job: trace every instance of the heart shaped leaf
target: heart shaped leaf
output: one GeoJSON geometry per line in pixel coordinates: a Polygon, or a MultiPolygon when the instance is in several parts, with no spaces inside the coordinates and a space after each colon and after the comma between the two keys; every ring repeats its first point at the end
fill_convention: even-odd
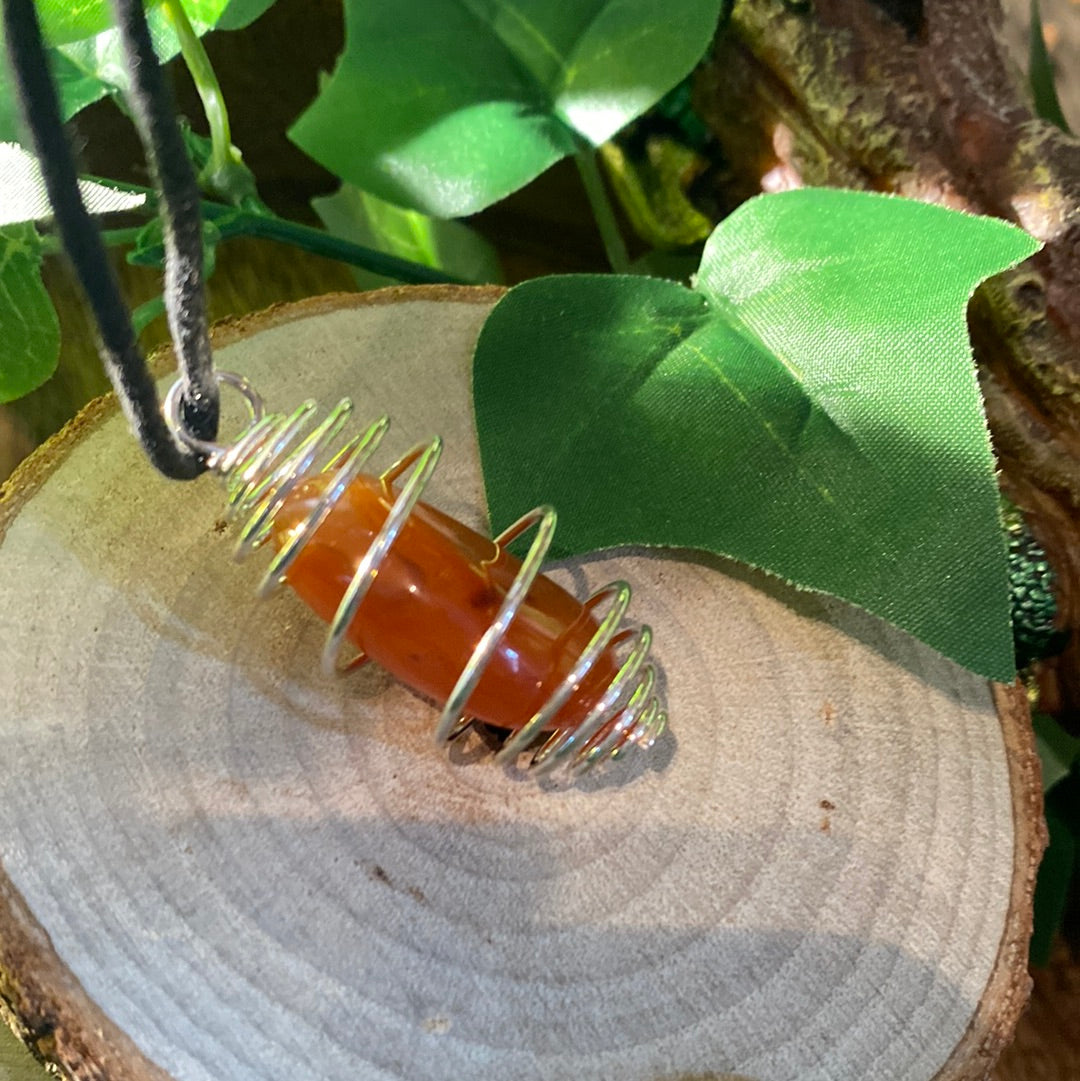
{"type": "MultiPolygon", "coordinates": [[[[331,234],[359,245],[444,271],[463,281],[476,283],[501,281],[501,273],[496,251],[480,234],[460,222],[435,218],[396,206],[346,183],[334,195],[312,198],[312,207],[331,234]]],[[[396,284],[395,279],[355,267],[353,273],[360,289],[373,289],[396,284]]]]}
{"type": "Polygon", "coordinates": [[[512,192],[585,142],[597,146],[656,102],[688,72],[704,52],[715,29],[723,0],[684,0],[674,5],[658,0],[419,0],[391,6],[380,0],[346,0],[346,46],[332,78],[288,134],[304,151],[342,178],[389,201],[443,218],[472,214],[512,192]]]}
{"type": "Polygon", "coordinates": [[[560,508],[559,552],[569,554],[628,544],[697,548],[737,558],[803,587],[838,596],[876,613],[980,674],[1006,681],[1014,675],[1005,553],[992,455],[966,333],[965,306],[977,283],[1037,251],[1037,242],[1005,223],[902,199],[864,193],[806,189],[752,199],[718,226],[706,246],[694,290],[661,280],[624,277],[570,276],[532,280],[510,291],[493,311],[478,341],[474,370],[475,407],[492,524],[499,529],[539,502],[560,508]]]}

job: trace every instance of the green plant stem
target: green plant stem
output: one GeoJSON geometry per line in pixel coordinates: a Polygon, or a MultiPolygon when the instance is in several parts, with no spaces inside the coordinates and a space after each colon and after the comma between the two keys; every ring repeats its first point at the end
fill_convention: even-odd
{"type": "MultiPolygon", "coordinates": [[[[225,214],[207,214],[208,220],[214,220],[220,230],[222,238],[240,235],[276,240],[315,254],[327,257],[405,282],[416,284],[468,283],[443,271],[381,252],[335,237],[324,231],[277,217],[224,207],[225,214]]],[[[204,214],[209,204],[203,204],[204,214]]]]}
{"type": "Polygon", "coordinates": [[[582,146],[574,156],[612,271],[619,274],[630,273],[629,257],[623,240],[597,164],[595,152],[591,146],[582,146]]]}
{"type": "MultiPolygon", "coordinates": [[[[324,231],[282,218],[269,212],[247,210],[203,199],[200,205],[204,219],[215,223],[223,239],[234,236],[251,236],[270,239],[410,284],[473,284],[438,269],[388,254],[332,236],[324,231]]],[[[157,207],[157,197],[154,189],[127,183],[121,184],[104,178],[87,177],[96,183],[146,195],[145,212],[155,214],[157,207]]],[[[117,244],[134,242],[141,229],[106,231],[106,243],[117,244]]],[[[51,236],[44,241],[51,243],[51,236]]]]}
{"type": "MultiPolygon", "coordinates": [[[[102,239],[107,247],[117,247],[135,243],[142,232],[142,226],[101,231],[102,239]]],[[[58,236],[52,234],[40,237],[40,249],[43,254],[48,255],[59,254],[63,252],[63,247],[58,236]]]]}
{"type": "Polygon", "coordinates": [[[232,146],[228,114],[218,80],[202,42],[194,30],[180,0],[160,0],[162,10],[176,32],[182,55],[200,97],[210,130],[212,147],[209,168],[211,174],[219,172],[239,160],[239,156],[232,146]]]}

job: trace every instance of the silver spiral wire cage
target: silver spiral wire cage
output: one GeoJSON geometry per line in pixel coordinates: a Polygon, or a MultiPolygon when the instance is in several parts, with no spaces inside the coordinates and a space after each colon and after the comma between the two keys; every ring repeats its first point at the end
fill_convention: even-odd
{"type": "MultiPolygon", "coordinates": [[[[225,481],[229,519],[244,518],[234,554],[243,559],[270,538],[277,514],[298,486],[313,477],[332,473],[332,481],[272,559],[258,586],[258,596],[265,598],[287,581],[287,571],[377,450],[390,425],[385,415],[334,449],[352,413],[352,401],[343,398],[318,425],[310,427],[317,405],[309,400],[287,415],[266,413],[261,397],[243,377],[219,370],[217,380],[242,394],[249,413],[248,425],[233,444],[199,440],[188,433],[181,420],[183,382],[176,380],[162,405],[166,422],[178,438],[205,457],[208,467],[225,481]]],[[[649,627],[621,628],[632,594],[626,582],[612,582],[586,599],[585,609],[593,615],[607,603],[594,634],[569,671],[539,709],[522,727],[510,733],[496,752],[495,762],[512,763],[531,749],[528,768],[542,774],[564,765],[570,773],[582,774],[604,759],[617,757],[627,746],[651,747],[666,727],[666,716],[655,693],[656,675],[647,659],[652,640],[649,627]],[[611,648],[624,654],[614,677],[579,723],[570,728],[557,728],[536,744],[597,662],[611,648]]],[[[413,448],[380,475],[388,486],[405,477],[383,524],[360,560],[329,625],[322,655],[323,669],[329,673],[347,670],[366,660],[362,653],[342,667],[338,662],[347,633],[390,550],[423,493],[441,457],[442,443],[439,437],[413,448]]],[[[550,506],[531,510],[492,541],[500,549],[535,529],[535,536],[493,622],[476,645],[442,709],[434,736],[443,745],[461,735],[473,722],[467,710],[469,700],[538,575],[555,533],[556,513],[550,506]]]]}

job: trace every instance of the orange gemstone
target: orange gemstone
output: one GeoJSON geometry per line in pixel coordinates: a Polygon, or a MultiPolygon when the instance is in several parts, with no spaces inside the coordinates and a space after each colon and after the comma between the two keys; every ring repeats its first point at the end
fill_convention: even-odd
{"type": "MultiPolygon", "coordinates": [[[[356,647],[406,685],[443,705],[477,644],[495,618],[522,564],[492,541],[426,504],[418,503],[382,563],[346,634],[356,647]]],[[[598,628],[597,620],[579,601],[543,574],[536,579],[468,701],[467,714],[503,729],[519,729],[536,713],[564,679],[598,628]]],[[[382,479],[361,474],[350,484],[320,527],[310,537],[286,575],[290,585],[323,620],[331,620],[361,560],[390,511],[396,493],[382,479]]],[[[609,647],[552,721],[550,729],[567,729],[581,722],[614,677],[619,666],[609,647]]],[[[274,520],[274,537],[279,550],[310,513],[330,482],[326,473],[303,483],[288,496],[274,520]]]]}

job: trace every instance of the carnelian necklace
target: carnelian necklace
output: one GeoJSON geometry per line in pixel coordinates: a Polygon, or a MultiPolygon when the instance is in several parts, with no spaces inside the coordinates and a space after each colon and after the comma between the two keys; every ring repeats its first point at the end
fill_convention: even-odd
{"type": "Polygon", "coordinates": [[[384,416],[335,451],[336,440],[353,410],[347,399],[305,435],[316,406],[308,401],[290,416],[266,415],[261,398],[242,377],[219,371],[216,378],[244,395],[250,414],[248,427],[231,446],[202,440],[189,434],[181,422],[182,378],[173,383],[163,409],[168,427],[225,480],[231,515],[246,516],[236,548],[240,557],[269,542],[277,549],[259,589],[264,596],[286,581],[330,627],[323,655],[324,668],[334,672],[346,638],[358,653],[348,667],[372,659],[413,690],[444,705],[435,737],[445,743],[476,719],[509,734],[495,757],[508,762],[545,735],[529,762],[545,771],[563,762],[579,772],[633,744],[650,747],[666,725],[666,717],[654,693],[655,672],[646,662],[652,636],[647,626],[634,631],[620,626],[631,596],[626,583],[614,582],[582,603],[539,571],[556,526],[552,507],[536,508],[492,541],[419,500],[443,449],[439,439],[417,446],[378,476],[363,471],[390,424],[384,416]],[[505,547],[533,527],[537,535],[522,561],[505,547]]]}
{"type": "Polygon", "coordinates": [[[539,507],[491,541],[419,500],[442,451],[440,439],[417,447],[378,476],[363,471],[389,425],[384,417],[338,448],[335,444],[353,408],[346,399],[308,432],[315,404],[308,402],[290,415],[266,415],[261,398],[243,378],[214,369],[206,314],[199,193],[150,37],[141,0],[113,0],[130,84],[128,102],[157,182],[165,250],[165,301],[180,374],[162,408],[99,233],[83,202],[46,58],[34,0],[3,0],[4,32],[23,114],[33,139],[58,230],[98,324],[102,362],[137,437],[156,469],[174,479],[190,480],[210,469],[225,478],[232,514],[244,517],[237,550],[243,555],[270,541],[277,550],[260,587],[265,594],[286,581],[329,625],[323,666],[333,671],[346,638],[362,660],[375,660],[417,693],[443,704],[435,738],[445,743],[478,719],[506,734],[497,758],[507,762],[529,748],[534,767],[583,770],[631,745],[650,746],[665,726],[666,717],[653,691],[656,673],[646,661],[652,633],[621,627],[631,594],[626,583],[615,582],[582,603],[539,572],[556,524],[554,509],[539,507]],[[220,386],[238,389],[248,404],[249,424],[233,444],[216,443],[220,386]],[[532,528],[537,534],[521,562],[505,547],[532,528]]]}

